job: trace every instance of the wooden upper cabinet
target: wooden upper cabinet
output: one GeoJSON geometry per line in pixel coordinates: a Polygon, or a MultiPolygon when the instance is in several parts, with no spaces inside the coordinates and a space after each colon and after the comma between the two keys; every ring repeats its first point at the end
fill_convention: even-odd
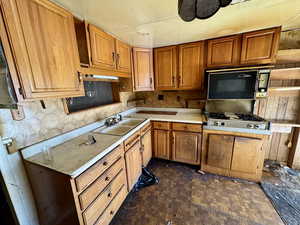
{"type": "Polygon", "coordinates": [[[7,1],[2,1],[3,13],[5,18],[6,24],[14,54],[15,59],[17,66],[23,93],[25,99],[38,99],[50,97],[67,97],[84,95],[82,83],[79,79],[78,72],[80,65],[73,18],[72,14],[60,7],[46,0],[11,0],[7,1]]]}
{"type": "Polygon", "coordinates": [[[181,89],[200,89],[203,87],[204,79],[204,42],[200,41],[202,42],[191,43],[187,44],[179,45],[179,67],[178,84],[178,88],[181,89]]]}
{"type": "Polygon", "coordinates": [[[116,59],[117,57],[115,47],[115,38],[95,26],[90,24],[89,27],[90,42],[91,54],[91,59],[92,67],[101,68],[99,69],[115,70],[116,68],[116,59]]]}
{"type": "Polygon", "coordinates": [[[247,33],[243,34],[242,47],[241,60],[241,64],[268,64],[276,62],[276,56],[278,49],[279,42],[281,29],[279,26],[278,28],[274,28],[247,33]]]}
{"type": "Polygon", "coordinates": [[[154,90],[153,73],[153,56],[152,49],[137,48],[133,48],[133,64],[134,72],[133,76],[134,90],[137,91],[150,91],[154,90]]]}
{"type": "Polygon", "coordinates": [[[200,163],[201,140],[201,134],[197,133],[185,132],[177,131],[173,131],[173,140],[172,155],[172,159],[175,161],[192,164],[199,165],[200,163]]]}
{"type": "Polygon", "coordinates": [[[177,47],[175,46],[170,46],[172,47],[168,47],[158,48],[154,50],[155,68],[155,81],[156,89],[159,90],[173,90],[177,88],[177,47]]]}
{"type": "Polygon", "coordinates": [[[121,72],[130,73],[131,71],[131,47],[125,43],[122,42],[118,40],[116,40],[116,58],[117,70],[121,72]]]}
{"type": "Polygon", "coordinates": [[[231,66],[238,65],[240,61],[241,47],[241,37],[240,35],[237,35],[233,36],[221,38],[210,40],[208,40],[207,45],[207,67],[216,67],[231,66]]]}

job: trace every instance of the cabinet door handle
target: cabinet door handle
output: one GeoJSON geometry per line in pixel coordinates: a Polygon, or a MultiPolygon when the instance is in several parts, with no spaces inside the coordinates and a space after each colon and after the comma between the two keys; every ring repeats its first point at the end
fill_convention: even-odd
{"type": "Polygon", "coordinates": [[[110,177],[106,177],[105,180],[105,181],[109,181],[110,179],[110,177]]]}
{"type": "Polygon", "coordinates": [[[110,214],[113,215],[114,213],[114,211],[111,211],[110,214]]]}
{"type": "Polygon", "coordinates": [[[120,56],[121,55],[117,54],[116,59],[116,63],[119,67],[120,56]]]}
{"type": "Polygon", "coordinates": [[[107,195],[109,198],[112,197],[112,193],[110,193],[112,192],[108,193],[108,195],[107,195]]]}
{"type": "Polygon", "coordinates": [[[181,84],[181,76],[178,76],[178,83],[181,84]]]}
{"type": "Polygon", "coordinates": [[[175,81],[175,76],[173,74],[172,79],[172,85],[174,85],[175,81]]]}
{"type": "Polygon", "coordinates": [[[104,161],[103,166],[107,166],[108,164],[109,163],[105,162],[104,161]]]}
{"type": "Polygon", "coordinates": [[[150,85],[152,85],[153,81],[152,77],[148,78],[150,79],[150,85]]]}
{"type": "Polygon", "coordinates": [[[115,52],[112,52],[112,57],[114,63],[115,61],[115,52]]]}

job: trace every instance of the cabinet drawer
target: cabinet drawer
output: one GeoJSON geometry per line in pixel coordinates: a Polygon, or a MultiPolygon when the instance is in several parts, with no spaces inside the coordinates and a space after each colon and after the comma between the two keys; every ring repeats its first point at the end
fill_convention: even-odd
{"type": "Polygon", "coordinates": [[[119,209],[125,199],[127,195],[127,191],[125,186],[124,186],[104,212],[94,225],[109,225],[109,224],[116,213],[119,209]]]}
{"type": "Polygon", "coordinates": [[[91,225],[95,224],[96,221],[103,212],[108,205],[121,189],[122,187],[126,187],[126,176],[125,171],[120,172],[117,176],[112,182],[97,198],[83,214],[83,218],[86,225],[91,225]]]}
{"type": "Polygon", "coordinates": [[[150,122],[148,123],[142,128],[141,129],[141,136],[143,136],[146,132],[147,134],[147,131],[151,129],[151,123],[150,122]]]}
{"type": "Polygon", "coordinates": [[[82,191],[84,189],[95,180],[106,170],[115,162],[119,159],[124,156],[124,152],[123,147],[124,146],[120,145],[108,155],[99,161],[86,171],[83,173],[77,178],[75,180],[76,187],[78,192],[82,191]]]}
{"type": "Polygon", "coordinates": [[[96,198],[105,188],[120,172],[121,171],[125,171],[125,161],[122,157],[113,165],[106,171],[91,185],[81,194],[79,196],[79,200],[82,211],[83,210],[93,202],[96,198]]]}
{"type": "Polygon", "coordinates": [[[194,124],[178,123],[173,123],[173,130],[180,131],[198,132],[202,132],[202,125],[200,124],[194,124]]]}
{"type": "Polygon", "coordinates": [[[153,129],[169,130],[170,130],[171,126],[169,125],[172,125],[168,122],[153,122],[153,129]]]}
{"type": "Polygon", "coordinates": [[[124,142],[125,144],[125,151],[129,150],[136,142],[140,140],[140,131],[138,131],[130,137],[124,142]]]}

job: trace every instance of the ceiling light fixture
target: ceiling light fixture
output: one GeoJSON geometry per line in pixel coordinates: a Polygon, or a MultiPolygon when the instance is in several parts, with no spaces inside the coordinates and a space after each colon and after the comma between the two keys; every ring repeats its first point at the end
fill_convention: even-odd
{"type": "Polygon", "coordinates": [[[184,21],[189,22],[195,19],[195,18],[202,19],[206,19],[214,15],[221,7],[225,7],[232,3],[232,0],[178,0],[178,12],[180,16],[184,21]]]}

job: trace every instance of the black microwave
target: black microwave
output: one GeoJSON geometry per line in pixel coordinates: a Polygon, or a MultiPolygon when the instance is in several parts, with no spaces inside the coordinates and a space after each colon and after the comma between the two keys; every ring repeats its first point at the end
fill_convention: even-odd
{"type": "Polygon", "coordinates": [[[239,69],[219,70],[207,71],[208,75],[208,93],[207,98],[211,100],[238,99],[254,99],[267,97],[267,94],[270,76],[271,71],[270,68],[253,68],[251,69],[239,69]]]}

